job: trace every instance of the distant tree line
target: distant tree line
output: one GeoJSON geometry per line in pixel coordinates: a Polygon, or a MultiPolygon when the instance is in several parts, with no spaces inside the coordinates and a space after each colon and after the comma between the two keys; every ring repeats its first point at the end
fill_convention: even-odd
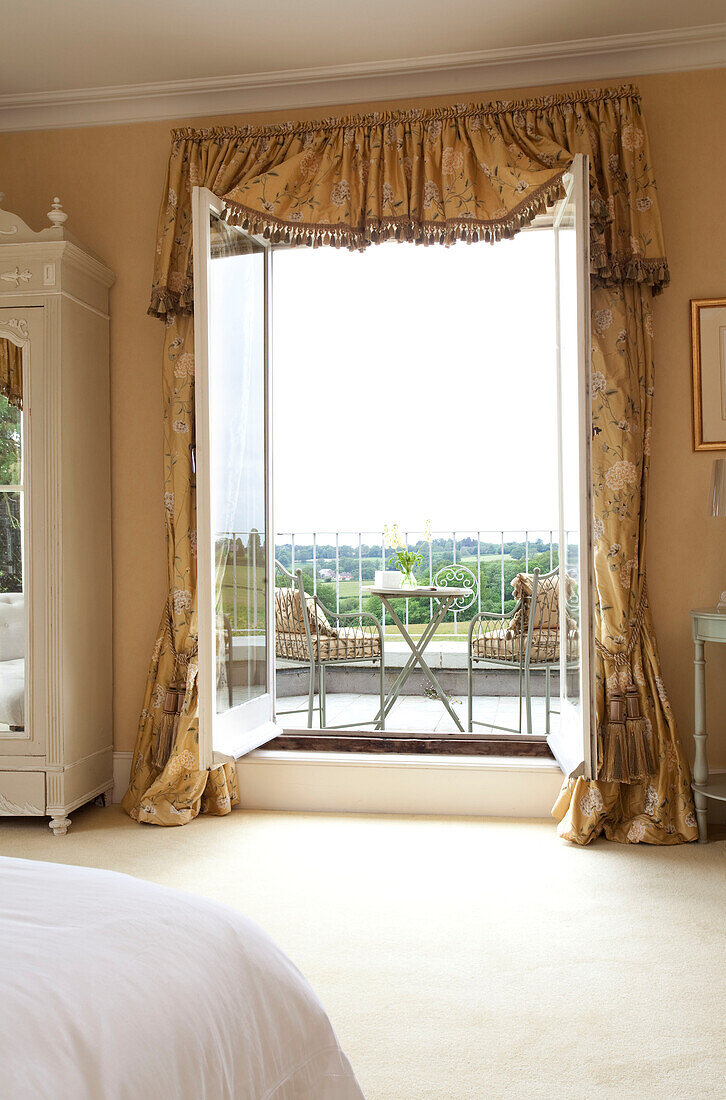
{"type": "MultiPolygon", "coordinates": [[[[0,496],[0,592],[16,593],[23,591],[22,559],[21,495],[17,492],[2,492],[0,496]]],[[[21,412],[10,404],[4,396],[0,396],[0,484],[5,485],[19,484],[21,479],[20,462],[21,432],[21,412]]]]}
{"type": "MultiPolygon", "coordinates": [[[[527,560],[524,543],[505,543],[504,553],[511,556],[488,561],[481,561],[481,610],[495,613],[512,611],[516,602],[512,594],[511,582],[518,573],[538,568],[544,573],[558,565],[557,547],[553,548],[551,565],[549,543],[538,540],[529,544],[529,555],[527,560]],[[502,574],[504,579],[504,605],[502,608],[502,574]]],[[[448,552],[437,544],[446,540],[436,540],[432,545],[432,570],[429,565],[427,544],[423,544],[426,551],[423,562],[415,571],[416,578],[423,584],[430,584],[440,569],[453,564],[450,539],[448,552]]],[[[312,594],[314,590],[313,569],[305,554],[305,547],[296,547],[296,567],[302,570],[305,591],[312,594]]],[[[409,623],[426,623],[430,617],[429,600],[425,599],[407,601],[409,623]]],[[[324,606],[331,612],[336,611],[336,584],[318,579],[317,594],[324,606]]],[[[362,578],[364,584],[373,582],[375,570],[381,568],[380,560],[366,555],[362,560],[362,578]]],[[[358,556],[343,556],[344,547],[339,547],[340,569],[358,576],[358,556]]],[[[362,600],[363,610],[370,611],[380,619],[382,612],[382,606],[379,598],[365,593],[362,600]]],[[[340,595],[340,612],[358,610],[359,600],[356,594],[340,595]]],[[[501,554],[501,544],[481,544],[481,555],[501,554]]],[[[459,622],[467,621],[479,610],[476,602],[470,610],[459,615],[459,622]]],[[[276,556],[287,568],[291,567],[291,556],[286,560],[280,551],[287,548],[277,546],[276,556]]],[[[405,604],[403,600],[392,603],[399,615],[405,615],[405,604]]],[[[457,539],[457,562],[473,552],[464,549],[463,554],[457,539]]],[[[477,562],[474,560],[463,563],[477,576],[477,562]]],[[[320,568],[324,556],[322,547],[318,547],[317,561],[320,568]]],[[[446,621],[454,622],[454,614],[450,611],[446,621]]],[[[476,542],[471,539],[476,554],[476,542]]]]}
{"type": "MultiPolygon", "coordinates": [[[[318,565],[327,564],[336,561],[336,548],[334,544],[302,544],[295,543],[295,565],[301,567],[302,563],[312,562],[314,552],[318,565]]],[[[482,557],[502,554],[517,559],[524,559],[528,545],[522,540],[499,542],[480,542],[480,550],[482,557]]],[[[392,551],[379,544],[365,544],[361,544],[361,557],[364,563],[369,559],[374,563],[373,568],[380,569],[384,551],[387,562],[392,556],[392,551]]],[[[359,554],[358,545],[340,544],[338,548],[338,560],[342,569],[345,561],[347,571],[356,572],[358,567],[359,554]]],[[[434,558],[452,562],[454,545],[452,538],[437,538],[432,540],[431,548],[434,558]]],[[[456,556],[458,561],[465,557],[476,557],[477,541],[471,536],[456,540],[456,556]]],[[[292,563],[292,543],[278,543],[275,547],[275,557],[289,569],[292,563]]],[[[528,542],[530,556],[538,553],[549,552],[549,542],[538,538],[528,542]]],[[[423,554],[424,558],[428,560],[429,544],[422,540],[410,544],[410,548],[423,554]]]]}

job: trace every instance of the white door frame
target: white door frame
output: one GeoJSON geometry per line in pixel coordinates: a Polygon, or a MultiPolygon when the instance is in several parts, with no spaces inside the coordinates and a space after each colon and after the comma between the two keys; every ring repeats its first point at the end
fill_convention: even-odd
{"type": "Polygon", "coordinates": [[[597,762],[596,722],[594,712],[594,571],[592,541],[592,470],[591,451],[592,425],[590,384],[591,362],[590,303],[589,194],[589,170],[587,157],[577,153],[565,178],[566,196],[557,209],[554,221],[556,314],[559,507],[559,561],[560,575],[559,598],[560,628],[560,721],[558,729],[548,735],[547,741],[558,763],[566,775],[594,778],[597,762]],[[579,636],[579,707],[574,708],[567,698],[567,613],[566,558],[562,552],[566,542],[563,494],[564,478],[561,358],[562,337],[559,292],[561,272],[559,231],[570,200],[573,208],[576,248],[577,402],[579,513],[579,572],[578,583],[580,607],[579,636]]]}
{"type": "Polygon", "coordinates": [[[275,690],[274,597],[274,534],[272,488],[272,424],[271,337],[271,248],[268,240],[238,230],[239,234],[255,242],[264,249],[265,281],[264,304],[264,355],[265,541],[265,617],[267,635],[266,658],[267,691],[261,696],[238,705],[225,713],[217,714],[215,704],[216,674],[216,616],[214,610],[214,550],[211,539],[211,499],[208,491],[199,492],[200,473],[211,467],[210,334],[208,321],[210,236],[210,214],[224,218],[225,204],[207,188],[194,187],[192,191],[194,280],[195,284],[195,404],[197,492],[197,607],[199,650],[199,737],[200,767],[206,769],[214,764],[235,759],[259,747],[278,735],[280,731],[274,724],[275,690]]]}
{"type": "MultiPolygon", "coordinates": [[[[587,158],[579,154],[574,158],[567,182],[567,198],[575,195],[576,234],[581,245],[577,259],[578,359],[580,364],[579,419],[580,485],[587,489],[580,496],[580,595],[581,624],[580,637],[580,695],[583,737],[582,753],[576,752],[555,734],[547,738],[560,766],[569,774],[593,775],[596,764],[596,730],[592,716],[594,697],[592,677],[594,670],[591,516],[592,484],[590,449],[590,350],[588,189],[589,183],[587,158]],[[586,714],[591,715],[588,731],[584,730],[586,714]],[[583,634],[582,623],[591,625],[583,634]]],[[[274,538],[272,448],[273,382],[271,364],[272,245],[264,238],[246,234],[265,248],[266,262],[265,325],[266,380],[265,385],[265,443],[267,459],[266,510],[266,583],[268,636],[267,656],[270,709],[255,715],[250,742],[231,747],[229,753],[214,753],[208,732],[214,723],[213,698],[209,691],[203,696],[200,685],[200,758],[205,768],[215,760],[240,756],[283,732],[274,722],[275,688],[274,605],[274,538]]],[[[209,417],[199,409],[205,398],[199,365],[208,362],[209,336],[206,310],[197,309],[197,304],[208,299],[209,211],[224,217],[224,202],[206,188],[193,188],[195,300],[195,349],[197,365],[197,410],[196,429],[197,469],[210,467],[209,417]]],[[[198,610],[200,682],[215,683],[214,651],[215,623],[210,601],[201,599],[202,583],[212,592],[214,566],[212,548],[198,541],[198,610]],[[203,647],[202,636],[209,639],[203,647]]],[[[197,520],[200,531],[210,529],[211,520],[208,493],[197,497],[197,520]]],[[[558,422],[558,457],[562,486],[562,425],[558,422]]],[[[565,571],[562,556],[562,502],[560,498],[560,570],[565,571]]],[[[566,200],[556,212],[554,225],[557,229],[566,209],[566,200]]],[[[561,573],[560,608],[563,619],[565,614],[564,587],[561,573]]],[[[555,238],[555,265],[559,266],[557,234],[555,238]]],[[[561,667],[560,686],[564,693],[565,678],[561,667]]],[[[567,713],[562,713],[561,723],[567,724],[567,713]]],[[[558,391],[558,421],[561,415],[558,391]]],[[[560,646],[563,662],[565,646],[560,646]]]]}

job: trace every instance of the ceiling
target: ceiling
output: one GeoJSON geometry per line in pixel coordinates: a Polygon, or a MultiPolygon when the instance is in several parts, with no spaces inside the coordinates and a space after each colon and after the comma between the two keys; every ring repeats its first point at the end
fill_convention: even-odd
{"type": "Polygon", "coordinates": [[[0,93],[4,97],[157,82],[193,80],[398,60],[549,44],[584,39],[701,27],[724,20],[724,0],[610,0],[606,3],[583,0],[393,0],[62,0],[3,0],[0,93]]]}

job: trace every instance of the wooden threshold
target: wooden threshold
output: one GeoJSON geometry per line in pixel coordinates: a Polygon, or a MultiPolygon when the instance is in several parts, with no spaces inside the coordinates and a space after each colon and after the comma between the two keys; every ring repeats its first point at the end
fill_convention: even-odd
{"type": "Polygon", "coordinates": [[[268,743],[265,747],[274,750],[344,752],[359,753],[402,754],[520,757],[554,759],[547,742],[539,738],[523,737],[486,737],[474,735],[450,735],[442,737],[399,734],[386,735],[332,731],[328,733],[317,731],[290,731],[268,743]]]}

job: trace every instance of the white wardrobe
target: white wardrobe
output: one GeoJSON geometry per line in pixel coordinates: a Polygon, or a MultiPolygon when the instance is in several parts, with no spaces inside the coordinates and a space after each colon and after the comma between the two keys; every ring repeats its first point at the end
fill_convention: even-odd
{"type": "Polygon", "coordinates": [[[56,198],[48,215],[50,226],[34,233],[21,219],[3,210],[0,194],[0,542],[0,816],[48,816],[54,835],[66,834],[73,809],[112,791],[112,632],[109,355],[109,289],[115,280],[110,270],[63,227],[67,217],[56,198]]]}

